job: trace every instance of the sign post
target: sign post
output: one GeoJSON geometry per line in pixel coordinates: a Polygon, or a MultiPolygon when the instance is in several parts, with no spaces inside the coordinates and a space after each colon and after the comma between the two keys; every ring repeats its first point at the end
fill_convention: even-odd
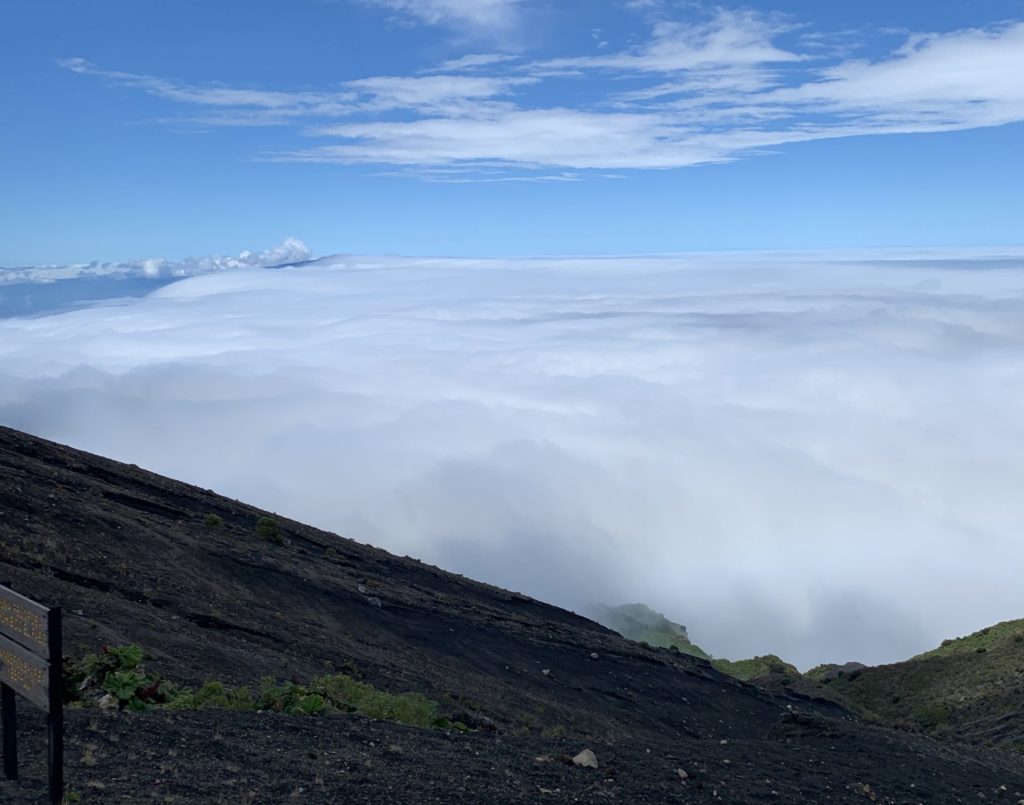
{"type": "Polygon", "coordinates": [[[14,780],[18,779],[18,768],[16,722],[16,692],[43,709],[48,714],[49,750],[49,784],[51,805],[60,805],[63,798],[63,691],[62,613],[60,608],[47,608],[15,592],[5,585],[0,585],[0,712],[0,722],[3,732],[3,762],[5,777],[14,780]]]}

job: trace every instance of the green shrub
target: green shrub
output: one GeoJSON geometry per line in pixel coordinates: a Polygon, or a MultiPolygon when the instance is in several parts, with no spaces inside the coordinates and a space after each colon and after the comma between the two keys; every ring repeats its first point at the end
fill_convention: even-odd
{"type": "Polygon", "coordinates": [[[276,520],[265,516],[259,518],[256,525],[256,534],[261,538],[274,544],[280,545],[284,545],[284,539],[276,520]]]}
{"type": "Polygon", "coordinates": [[[309,716],[317,715],[325,710],[328,706],[324,698],[318,694],[308,694],[301,697],[298,703],[298,714],[309,716]]]}
{"type": "Polygon", "coordinates": [[[294,715],[314,716],[333,711],[358,713],[367,717],[424,727],[437,726],[468,731],[467,725],[438,718],[437,703],[418,693],[388,693],[344,674],[321,676],[309,686],[263,678],[255,696],[248,686],[232,687],[215,680],[208,681],[196,690],[177,687],[144,669],[143,663],[144,653],[138,645],[117,647],[103,647],[98,654],[88,655],[79,663],[68,662],[65,666],[69,692],[85,704],[97,702],[105,696],[112,696],[117,700],[119,709],[142,710],[150,706],[178,710],[226,709],[240,712],[270,711],[294,715]]]}
{"type": "Polygon", "coordinates": [[[374,719],[392,721],[419,726],[433,726],[437,720],[437,703],[418,693],[392,694],[378,690],[371,685],[355,680],[345,674],[317,677],[311,688],[322,695],[334,707],[344,711],[355,712],[374,719]]]}
{"type": "Polygon", "coordinates": [[[231,688],[218,681],[208,681],[197,690],[184,689],[178,692],[167,704],[169,709],[186,710],[227,709],[242,712],[252,712],[257,709],[256,704],[249,689],[245,687],[231,688]]]}
{"type": "Polygon", "coordinates": [[[117,647],[103,646],[99,653],[87,655],[80,663],[65,662],[64,672],[67,682],[66,688],[70,701],[78,701],[84,704],[94,704],[107,695],[113,696],[117,701],[119,709],[142,710],[151,705],[165,704],[174,694],[174,687],[156,674],[146,672],[143,666],[144,651],[135,644],[117,647]]]}
{"type": "Polygon", "coordinates": [[[257,700],[258,709],[291,714],[303,714],[303,701],[308,694],[307,690],[300,685],[290,682],[278,684],[271,678],[263,678],[257,700]]]}
{"type": "Polygon", "coordinates": [[[924,707],[915,714],[916,720],[921,727],[929,731],[934,731],[949,724],[950,714],[948,708],[937,704],[924,707]]]}
{"type": "Polygon", "coordinates": [[[223,519],[219,515],[212,513],[205,515],[204,522],[206,526],[217,528],[222,527],[224,523],[223,519]]]}

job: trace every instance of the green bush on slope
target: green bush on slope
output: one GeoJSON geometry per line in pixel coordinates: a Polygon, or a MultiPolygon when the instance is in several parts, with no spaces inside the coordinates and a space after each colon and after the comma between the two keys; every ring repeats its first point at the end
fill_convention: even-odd
{"type": "Polygon", "coordinates": [[[255,691],[246,686],[232,687],[213,679],[196,689],[178,686],[145,669],[143,665],[144,651],[137,645],[117,647],[103,647],[99,653],[87,655],[81,662],[66,662],[64,670],[71,702],[83,706],[115,707],[122,710],[142,710],[153,708],[180,710],[226,709],[242,712],[277,712],[292,715],[314,716],[322,713],[339,712],[357,713],[372,718],[419,726],[455,726],[438,717],[438,704],[419,693],[411,692],[392,694],[343,674],[320,676],[307,686],[292,682],[281,682],[265,677],[255,691]]]}

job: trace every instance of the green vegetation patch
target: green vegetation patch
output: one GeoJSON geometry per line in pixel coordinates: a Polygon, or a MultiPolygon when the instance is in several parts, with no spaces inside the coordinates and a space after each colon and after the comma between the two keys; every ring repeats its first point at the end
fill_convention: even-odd
{"type": "Polygon", "coordinates": [[[138,645],[116,647],[104,646],[98,654],[87,655],[81,662],[65,663],[65,675],[71,702],[86,706],[135,711],[157,708],[180,710],[224,709],[242,712],[275,712],[293,715],[314,716],[326,713],[357,713],[370,718],[418,726],[466,729],[463,725],[438,717],[438,704],[419,693],[411,692],[392,694],[343,674],[320,676],[307,685],[264,678],[256,690],[245,686],[233,687],[216,680],[208,681],[196,689],[178,686],[144,669],[144,652],[138,645]]]}
{"type": "Polygon", "coordinates": [[[712,665],[721,672],[743,681],[749,681],[771,676],[782,676],[793,679],[800,678],[800,673],[796,667],[784,661],[775,655],[766,655],[744,660],[733,661],[722,659],[712,660],[712,665]]]}
{"type": "Polygon", "coordinates": [[[960,654],[977,653],[983,653],[1007,643],[1024,644],[1024,619],[1003,622],[993,626],[985,628],[968,636],[946,640],[937,648],[916,656],[913,660],[952,656],[960,654]]]}
{"type": "Polygon", "coordinates": [[[284,539],[277,521],[269,517],[263,516],[258,519],[256,525],[256,534],[262,539],[277,545],[284,545],[284,539]]]}

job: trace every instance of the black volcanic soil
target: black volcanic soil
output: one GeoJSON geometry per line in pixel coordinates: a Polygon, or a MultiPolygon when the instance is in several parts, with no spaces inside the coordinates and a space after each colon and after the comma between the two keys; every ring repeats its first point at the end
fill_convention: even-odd
{"type": "MultiPolygon", "coordinates": [[[[634,644],[575,614],[280,518],[285,545],[273,545],[255,534],[259,509],[137,469],[0,427],[0,578],[41,601],[66,608],[66,653],[79,656],[106,643],[140,643],[151,657],[146,666],[176,681],[197,685],[208,678],[253,685],[262,675],[304,681],[325,672],[344,671],[390,691],[418,690],[439,701],[443,712],[476,728],[471,734],[403,726],[337,714],[312,718],[220,711],[115,713],[84,709],[68,711],[68,787],[88,802],[338,802],[342,803],[635,802],[1009,802],[1024,799],[1024,758],[988,749],[941,744],[916,735],[862,725],[830,703],[773,695],[725,677],[700,660],[634,644]],[[563,761],[587,746],[597,754],[600,769],[577,768],[563,761]],[[223,519],[222,527],[205,523],[210,513],[223,519]]],[[[22,706],[23,782],[0,782],[1,802],[40,802],[45,768],[41,716],[22,706]]]]}

